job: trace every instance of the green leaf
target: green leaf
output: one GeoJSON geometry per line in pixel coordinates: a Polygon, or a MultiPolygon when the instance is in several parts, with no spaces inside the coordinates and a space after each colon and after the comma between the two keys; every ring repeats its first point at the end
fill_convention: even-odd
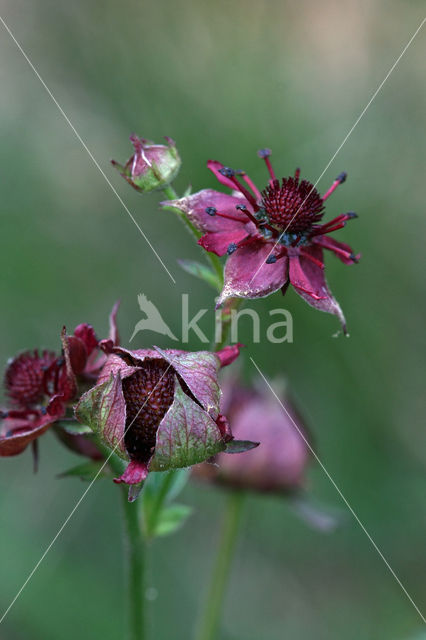
{"type": "Polygon", "coordinates": [[[107,474],[105,470],[100,471],[105,462],[101,461],[94,461],[90,460],[85,462],[71,468],[63,473],[59,474],[58,478],[71,477],[79,477],[81,480],[91,482],[97,477],[106,476],[107,474]]]}
{"type": "Polygon", "coordinates": [[[233,440],[228,442],[226,446],[225,453],[233,454],[240,453],[250,450],[259,446],[260,442],[255,442],[243,440],[233,440]]]}
{"type": "Polygon", "coordinates": [[[155,536],[161,536],[170,535],[180,529],[191,514],[193,510],[192,506],[177,504],[175,504],[162,510],[158,517],[154,533],[155,536]]]}
{"type": "Polygon", "coordinates": [[[196,261],[190,260],[179,259],[178,262],[181,267],[188,273],[192,275],[201,279],[212,287],[217,291],[221,290],[221,283],[216,273],[208,266],[203,264],[196,261]]]}

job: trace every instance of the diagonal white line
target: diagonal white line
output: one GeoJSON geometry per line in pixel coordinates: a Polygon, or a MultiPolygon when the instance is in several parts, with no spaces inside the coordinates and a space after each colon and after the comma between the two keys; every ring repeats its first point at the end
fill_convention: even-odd
{"type": "Polygon", "coordinates": [[[278,402],[304,441],[313,456],[323,471],[358,524],[378,554],[385,564],[395,580],[419,615],[426,625],[426,619],[410,595],[393,569],[352,507],[332,477],[307,439],[304,434],[299,428],[283,404],[271,385],[252,357],[250,355],[250,360],[275,398],[278,402]]]}
{"type": "Polygon", "coordinates": [[[176,284],[175,280],[148,238],[119,194],[92,153],[59,103],[22,47],[19,43],[2,17],[0,15],[0,21],[35,74],[50,97],[84,149],[87,153],[96,167],[99,171],[118,200],[131,219],[150,248],[164,269],[174,284],[176,284]]]}
{"type": "MultiPolygon", "coordinates": [[[[370,99],[359,115],[341,143],[336,150],[319,176],[309,192],[284,230],[281,235],[285,233],[301,210],[306,201],[310,195],[316,188],[318,184],[338,154],[349,138],[384,85],[402,58],[413,41],[420,31],[426,21],[426,16],[420,24],[391,67],[382,81],[372,95],[370,99]]],[[[250,281],[250,285],[263,267],[265,263],[262,263],[250,281]]],[[[279,241],[277,241],[272,248],[266,259],[271,255],[279,243],[279,241]]]]}
{"type": "Polygon", "coordinates": [[[27,585],[38,569],[76,511],[100,475],[110,459],[117,449],[119,445],[134,422],[163,378],[167,373],[176,358],[176,355],[169,364],[162,375],[129,425],[125,430],[122,436],[112,450],[97,473],[79,499],[53,538],[32,570],[15,596],[3,614],[0,619],[0,624],[2,623],[27,585]]]}

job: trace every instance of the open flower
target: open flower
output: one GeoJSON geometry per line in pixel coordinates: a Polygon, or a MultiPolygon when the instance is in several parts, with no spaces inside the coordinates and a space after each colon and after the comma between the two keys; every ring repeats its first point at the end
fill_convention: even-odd
{"type": "Polygon", "coordinates": [[[175,142],[170,137],[165,137],[167,145],[161,145],[150,142],[133,134],[130,138],[134,148],[134,153],[123,166],[112,159],[111,164],[116,168],[129,184],[139,192],[147,192],[167,186],[176,176],[179,170],[181,164],[181,160],[177,151],[175,142]]]}
{"type": "Polygon", "coordinates": [[[232,380],[223,386],[223,396],[220,409],[228,416],[235,438],[242,437],[261,442],[261,446],[248,452],[243,456],[225,456],[220,452],[214,459],[214,464],[207,463],[194,467],[194,473],[196,477],[232,487],[263,492],[287,493],[297,491],[304,485],[306,468],[310,460],[310,454],[307,442],[307,430],[300,416],[288,398],[283,398],[284,410],[277,401],[261,382],[255,386],[244,387],[232,380]]]}
{"type": "MultiPolygon", "coordinates": [[[[22,453],[30,443],[34,443],[53,424],[65,416],[70,403],[78,394],[80,387],[87,388],[87,384],[95,380],[106,360],[104,352],[99,349],[99,343],[92,327],[85,323],[77,326],[73,334],[68,336],[64,327],[61,334],[62,353],[58,354],[52,351],[27,351],[9,361],[4,378],[4,383],[10,406],[1,410],[0,441],[0,456],[12,456],[22,453]]],[[[119,339],[115,321],[118,305],[115,305],[110,316],[110,336],[108,341],[112,344],[119,339]]],[[[70,435],[68,439],[71,449],[81,445],[81,441],[73,443],[73,439],[82,437],[70,435]]]]}
{"type": "Polygon", "coordinates": [[[294,177],[283,178],[281,183],[276,177],[269,159],[270,151],[265,149],[258,153],[265,160],[270,177],[268,186],[261,192],[244,172],[231,169],[216,161],[210,161],[206,164],[222,184],[232,190],[232,196],[208,188],[177,200],[163,202],[162,206],[172,206],[181,210],[198,229],[204,233],[198,242],[203,248],[219,256],[228,255],[224,273],[224,285],[217,305],[221,305],[228,297],[256,298],[264,297],[280,289],[285,293],[290,282],[301,297],[313,307],[337,316],[346,330],[345,320],[341,308],[329,290],[324,273],[323,249],[333,251],[345,264],[357,263],[359,258],[348,245],[331,238],[328,234],[345,226],[347,221],[356,217],[356,213],[351,212],[340,215],[328,223],[320,223],[324,212],[324,203],[331,194],[346,178],[345,172],[339,175],[325,194],[321,196],[313,185],[306,180],[300,180],[300,169],[296,170],[294,177]]]}
{"type": "Polygon", "coordinates": [[[65,415],[67,401],[71,399],[75,392],[75,377],[70,364],[69,353],[59,356],[52,352],[44,351],[40,354],[36,351],[22,353],[10,362],[5,374],[5,383],[6,391],[10,399],[11,407],[2,411],[2,423],[0,429],[0,456],[12,456],[21,453],[28,445],[39,437],[56,421],[65,415]]]}
{"type": "MultiPolygon", "coordinates": [[[[218,371],[236,358],[239,352],[239,344],[215,353],[204,351],[194,353],[170,349],[162,350],[158,348],[131,351],[119,347],[113,348],[96,386],[82,396],[75,410],[76,417],[81,422],[90,426],[114,452],[129,463],[122,476],[114,480],[118,483],[137,484],[143,482],[149,471],[162,471],[174,468],[187,467],[207,459],[228,448],[236,448],[227,420],[219,411],[220,389],[217,378],[218,371]]],[[[246,448],[256,445],[249,443],[246,448]]]]}

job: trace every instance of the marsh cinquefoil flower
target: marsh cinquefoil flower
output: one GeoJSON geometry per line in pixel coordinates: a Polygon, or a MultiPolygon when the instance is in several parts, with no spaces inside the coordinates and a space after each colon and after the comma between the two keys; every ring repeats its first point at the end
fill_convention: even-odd
{"type": "Polygon", "coordinates": [[[285,410],[260,380],[250,387],[241,385],[235,380],[230,380],[222,385],[223,393],[221,409],[227,415],[236,438],[242,437],[261,442],[261,446],[241,456],[225,456],[220,452],[214,459],[215,464],[204,464],[194,467],[195,476],[227,486],[262,492],[289,493],[297,491],[304,486],[306,470],[311,457],[307,441],[307,430],[299,414],[284,392],[280,393],[285,410]]]}
{"type": "Polygon", "coordinates": [[[338,316],[345,331],[345,320],[340,307],[328,288],[324,273],[323,249],[330,250],[346,264],[357,263],[360,256],[354,254],[350,246],[329,237],[330,233],[345,226],[346,222],[357,215],[352,212],[341,214],[328,223],[320,223],[324,213],[324,203],[338,185],[345,181],[347,174],[341,173],[322,197],[308,180],[300,180],[300,169],[296,170],[294,177],[283,178],[281,183],[276,177],[269,159],[270,150],[264,149],[258,153],[265,161],[270,177],[268,186],[261,192],[243,171],[236,171],[216,161],[208,161],[207,165],[222,184],[232,190],[231,196],[211,189],[206,189],[192,195],[176,200],[163,202],[163,206],[173,206],[181,210],[197,228],[204,233],[198,242],[203,248],[220,256],[228,255],[224,273],[224,286],[219,299],[219,305],[230,297],[253,298],[264,297],[280,289],[284,294],[290,282],[301,297],[313,307],[338,316]]]}
{"type": "MultiPolygon", "coordinates": [[[[157,347],[132,351],[122,348],[113,348],[95,386],[82,396],[76,408],[76,416],[79,421],[90,426],[106,445],[129,464],[121,477],[114,479],[119,483],[134,485],[143,482],[149,471],[163,471],[174,468],[187,467],[207,459],[221,451],[237,449],[227,419],[219,413],[220,390],[217,375],[220,368],[229,364],[238,356],[240,346],[236,345],[214,353],[203,351],[194,353],[170,349],[162,350],[157,347]]],[[[256,445],[248,443],[247,448],[256,445]]]]}
{"type": "MultiPolygon", "coordinates": [[[[68,336],[64,328],[61,334],[62,350],[61,354],[45,350],[41,352],[37,350],[27,351],[10,360],[5,373],[4,382],[6,393],[9,399],[9,406],[1,410],[0,441],[0,456],[10,456],[21,454],[31,442],[35,447],[36,440],[51,426],[66,415],[68,406],[78,396],[80,388],[86,386],[95,380],[106,360],[105,354],[98,348],[99,342],[92,327],[87,322],[77,326],[73,334],[68,336]]],[[[112,345],[119,339],[115,322],[118,305],[115,305],[110,316],[110,330],[109,340],[112,345]]],[[[68,440],[69,446],[75,451],[81,436],[70,434],[68,440]]],[[[94,456],[93,446],[89,455],[94,456]]]]}

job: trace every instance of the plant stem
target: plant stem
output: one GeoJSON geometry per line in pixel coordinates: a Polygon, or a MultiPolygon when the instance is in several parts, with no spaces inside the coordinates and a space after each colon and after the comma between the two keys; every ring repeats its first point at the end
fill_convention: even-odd
{"type": "Polygon", "coordinates": [[[227,504],[221,538],[219,545],[216,563],[213,571],[204,611],[198,631],[196,635],[196,640],[215,640],[220,622],[222,606],[226,593],[226,587],[230,572],[232,559],[238,535],[241,518],[244,496],[243,492],[232,491],[227,495],[227,504]]]}
{"type": "Polygon", "coordinates": [[[146,636],[145,631],[146,624],[144,576],[145,570],[145,547],[138,515],[138,508],[137,503],[129,503],[127,497],[127,487],[125,484],[121,491],[123,500],[124,520],[126,537],[125,538],[125,548],[127,556],[127,571],[128,589],[127,596],[129,635],[129,640],[144,640],[146,636]]]}
{"type": "Polygon", "coordinates": [[[228,340],[228,336],[232,321],[233,315],[232,311],[237,311],[244,301],[242,298],[231,298],[226,301],[221,313],[222,331],[221,336],[219,341],[216,341],[216,335],[213,339],[211,345],[211,349],[217,351],[221,349],[225,345],[228,340]]]}

